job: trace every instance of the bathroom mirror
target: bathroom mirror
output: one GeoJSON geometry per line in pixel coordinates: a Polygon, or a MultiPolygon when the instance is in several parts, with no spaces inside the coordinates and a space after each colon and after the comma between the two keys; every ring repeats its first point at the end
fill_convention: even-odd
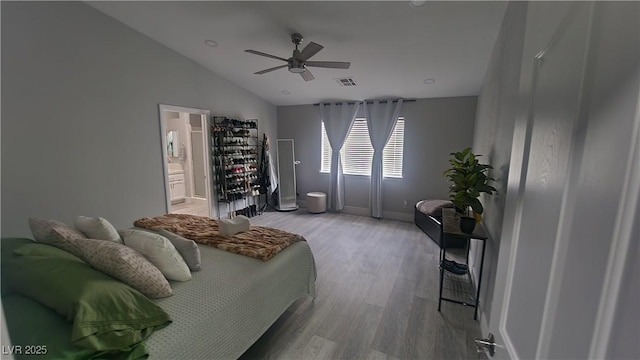
{"type": "Polygon", "coordinates": [[[167,155],[171,157],[178,157],[180,156],[179,151],[179,146],[178,131],[167,131],[166,137],[167,151],[167,155]]]}

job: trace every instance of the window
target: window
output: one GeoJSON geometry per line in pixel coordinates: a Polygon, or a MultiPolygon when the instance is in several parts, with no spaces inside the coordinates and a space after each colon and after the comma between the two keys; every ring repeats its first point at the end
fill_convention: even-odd
{"type": "Polygon", "coordinates": [[[405,123],[403,118],[399,118],[391,135],[386,145],[383,150],[383,177],[389,177],[402,178],[403,162],[404,134],[404,127],[405,123]]]}
{"type": "MultiPolygon", "coordinates": [[[[370,176],[373,151],[369,137],[366,119],[362,118],[356,118],[348,136],[342,149],[341,156],[341,161],[343,165],[343,173],[349,175],[361,175],[370,176]]],[[[383,151],[383,177],[389,177],[402,178],[404,135],[404,118],[399,117],[395,127],[388,142],[383,151]]],[[[321,167],[321,172],[330,172],[331,160],[331,149],[323,122],[322,124],[321,167]]]]}

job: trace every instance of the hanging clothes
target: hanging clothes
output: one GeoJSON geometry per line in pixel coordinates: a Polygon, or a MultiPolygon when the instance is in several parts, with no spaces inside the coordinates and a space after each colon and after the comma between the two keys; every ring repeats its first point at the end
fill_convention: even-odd
{"type": "Polygon", "coordinates": [[[263,133],[263,139],[261,145],[261,159],[259,171],[259,183],[260,187],[259,192],[262,194],[268,194],[271,186],[269,150],[269,144],[267,135],[263,133]]]}

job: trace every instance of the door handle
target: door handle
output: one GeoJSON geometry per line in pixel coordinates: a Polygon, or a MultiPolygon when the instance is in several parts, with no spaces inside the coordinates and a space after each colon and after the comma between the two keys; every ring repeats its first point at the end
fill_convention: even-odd
{"type": "Polygon", "coordinates": [[[478,353],[483,352],[488,352],[490,356],[494,357],[496,345],[494,334],[490,333],[489,334],[488,338],[485,339],[475,338],[474,341],[476,344],[477,351],[478,353]]]}

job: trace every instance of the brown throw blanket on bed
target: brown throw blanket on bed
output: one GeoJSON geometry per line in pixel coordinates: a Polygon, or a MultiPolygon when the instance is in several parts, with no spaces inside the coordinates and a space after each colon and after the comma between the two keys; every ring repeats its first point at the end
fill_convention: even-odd
{"type": "Polygon", "coordinates": [[[134,221],[135,226],[151,230],[164,229],[201,244],[213,246],[220,249],[266,261],[270,259],[283,249],[295,242],[305,240],[302,236],[277,229],[252,225],[250,231],[244,232],[229,236],[219,234],[219,228],[218,221],[206,217],[183,214],[168,214],[151,218],[144,218],[134,221]]]}

